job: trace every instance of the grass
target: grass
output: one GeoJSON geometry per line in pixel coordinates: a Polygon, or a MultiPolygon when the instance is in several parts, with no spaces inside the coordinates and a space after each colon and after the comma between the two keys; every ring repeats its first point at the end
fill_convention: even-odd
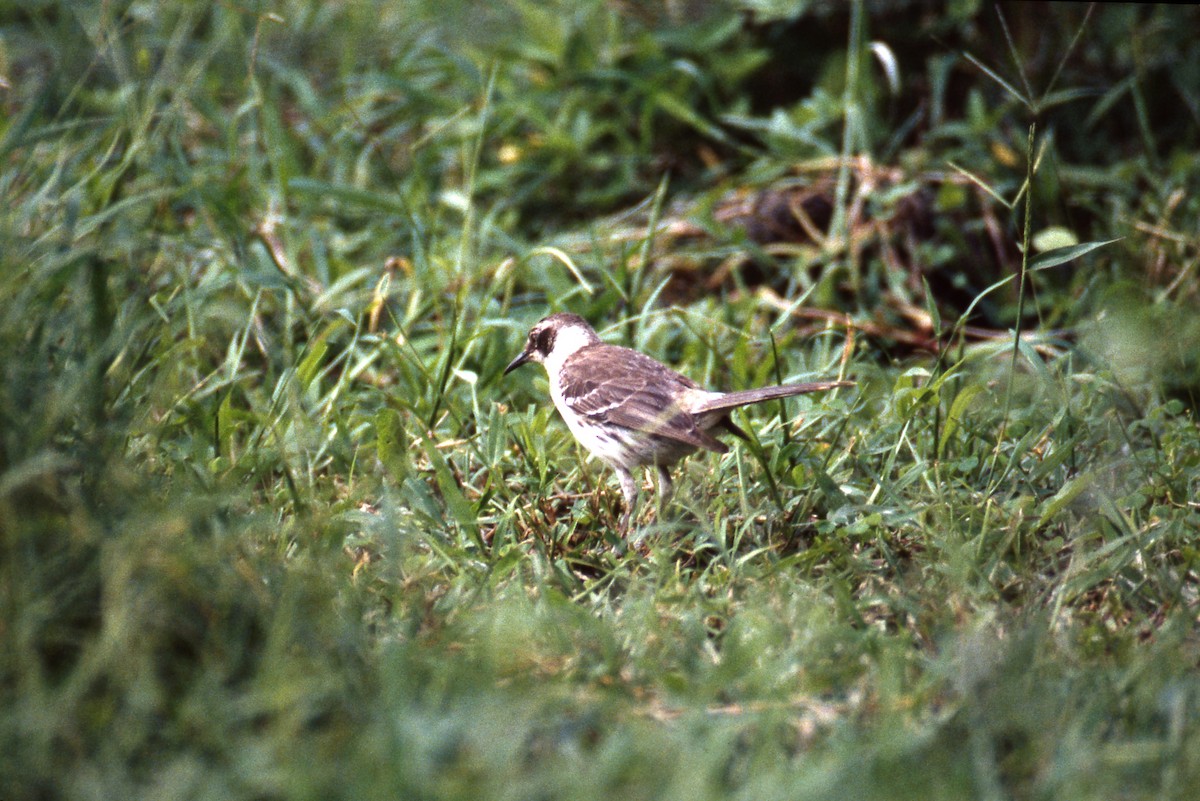
{"type": "Polygon", "coordinates": [[[1196,538],[1200,527],[1196,352],[1198,150],[1193,9],[1133,6],[953,8],[938,16],[905,5],[791,10],[727,3],[655,7],[510,1],[479,11],[471,4],[36,4],[0,14],[0,424],[0,798],[318,798],[1189,798],[1200,777],[1196,538]],[[753,442],[684,462],[671,508],[642,514],[638,549],[615,536],[620,497],[607,469],[587,459],[548,405],[540,372],[500,376],[532,323],[552,309],[584,313],[609,341],[643,349],[715,388],[850,375],[857,387],[744,412],[753,442]]]}

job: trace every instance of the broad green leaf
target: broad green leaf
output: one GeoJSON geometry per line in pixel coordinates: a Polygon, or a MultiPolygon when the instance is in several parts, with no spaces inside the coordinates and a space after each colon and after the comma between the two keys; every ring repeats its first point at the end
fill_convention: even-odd
{"type": "Polygon", "coordinates": [[[231,401],[232,389],[227,391],[218,408],[216,424],[219,455],[232,458],[233,423],[234,415],[231,401]]]}
{"type": "Polygon", "coordinates": [[[407,438],[399,411],[384,407],[375,416],[376,445],[378,458],[392,478],[401,479],[409,472],[410,461],[407,451],[407,438]]]}
{"type": "Polygon", "coordinates": [[[971,384],[964,387],[955,397],[950,407],[939,443],[938,458],[943,458],[948,441],[950,441],[960,425],[968,406],[985,388],[982,384],[971,384]]]}
{"type": "Polygon", "coordinates": [[[437,484],[451,519],[470,533],[473,540],[479,542],[478,518],[475,506],[467,499],[444,456],[434,443],[424,439],[424,449],[434,469],[437,484]]]}
{"type": "Polygon", "coordinates": [[[1120,237],[1112,240],[1087,242],[1067,247],[1056,248],[1043,253],[1029,262],[1027,269],[1031,271],[1042,270],[1061,265],[1101,247],[1119,241],[1120,237]]]}

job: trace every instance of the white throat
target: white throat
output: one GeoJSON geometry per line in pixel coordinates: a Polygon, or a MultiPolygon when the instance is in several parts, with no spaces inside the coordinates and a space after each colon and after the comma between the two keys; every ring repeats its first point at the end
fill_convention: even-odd
{"type": "Polygon", "coordinates": [[[578,326],[566,326],[556,331],[553,346],[550,352],[544,359],[545,368],[550,376],[557,377],[565,361],[572,355],[588,345],[595,343],[592,332],[578,326]]]}

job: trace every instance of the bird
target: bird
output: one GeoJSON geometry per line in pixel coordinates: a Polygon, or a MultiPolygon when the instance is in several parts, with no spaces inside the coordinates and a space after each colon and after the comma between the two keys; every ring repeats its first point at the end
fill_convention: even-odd
{"type": "Polygon", "coordinates": [[[671,496],[672,480],[669,467],[699,449],[725,454],[730,448],[715,435],[726,432],[748,440],[747,434],[730,420],[730,411],[741,406],[818,391],[853,386],[855,382],[843,380],[787,384],[730,392],[710,391],[649,356],[632,349],[604,343],[584,317],[571,313],[552,313],[531,327],[523,351],[506,366],[503,376],[529,362],[541,363],[547,371],[551,400],[574,437],[586,450],[616,471],[625,503],[625,512],[619,527],[627,532],[640,492],[632,471],[635,467],[655,468],[659,478],[659,507],[671,496]]]}

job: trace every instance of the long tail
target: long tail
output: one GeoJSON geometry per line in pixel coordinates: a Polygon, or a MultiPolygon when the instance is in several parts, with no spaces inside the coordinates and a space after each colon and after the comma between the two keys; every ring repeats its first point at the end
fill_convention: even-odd
{"type": "Polygon", "coordinates": [[[836,388],[854,386],[854,381],[825,381],[782,385],[725,393],[702,402],[690,410],[692,414],[730,409],[769,400],[836,388]]]}

